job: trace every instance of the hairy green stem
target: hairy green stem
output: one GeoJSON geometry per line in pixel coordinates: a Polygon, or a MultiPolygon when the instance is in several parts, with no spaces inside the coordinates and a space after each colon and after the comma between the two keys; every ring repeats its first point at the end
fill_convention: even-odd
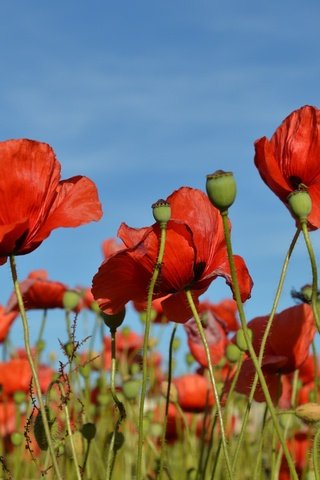
{"type": "Polygon", "coordinates": [[[137,480],[141,480],[142,476],[142,454],[144,441],[143,428],[144,406],[147,384],[147,360],[149,339],[151,322],[151,314],[153,295],[154,290],[158,277],[160,273],[165,250],[166,234],[167,223],[163,221],[160,225],[160,238],[158,255],[153,273],[151,279],[148,291],[146,316],[144,337],[143,350],[143,375],[141,392],[139,410],[138,440],[137,469],[137,480]]]}
{"type": "Polygon", "coordinates": [[[27,356],[31,369],[36,392],[42,417],[44,428],[53,465],[56,474],[59,480],[62,480],[52,441],[49,425],[41,390],[39,379],[31,351],[29,329],[28,322],[18,279],[15,259],[14,255],[10,255],[10,263],[12,278],[22,321],[24,336],[24,342],[27,356]]]}
{"type": "Polygon", "coordinates": [[[219,396],[214,376],[213,369],[209,347],[205,335],[204,330],[202,326],[200,318],[193,300],[191,291],[188,289],[185,290],[186,296],[194,318],[196,322],[199,333],[205,350],[207,360],[210,379],[213,389],[215,401],[217,409],[218,417],[221,431],[222,447],[227,469],[228,475],[231,480],[232,476],[232,473],[227,446],[222,411],[219,396]]]}
{"type": "Polygon", "coordinates": [[[228,211],[221,213],[226,243],[229,262],[234,296],[238,307],[239,315],[245,339],[251,359],[253,363],[263,392],[265,397],[266,401],[273,423],[276,432],[283,449],[285,456],[287,460],[291,475],[293,480],[298,480],[298,478],[294,464],[286,443],[281,430],[267,385],[257,356],[253,347],[251,339],[249,335],[244,311],[242,302],[233,254],[230,235],[228,217],[228,211]]]}
{"type": "Polygon", "coordinates": [[[126,411],[123,403],[119,399],[116,393],[115,381],[116,365],[116,329],[110,329],[111,337],[111,358],[112,356],[111,365],[111,394],[114,401],[119,411],[119,417],[117,421],[113,432],[110,441],[108,456],[106,472],[106,480],[111,480],[112,476],[113,466],[114,466],[116,453],[115,448],[115,439],[120,427],[121,423],[126,417],[126,411]]]}
{"type": "MultiPolygon", "coordinates": [[[[280,299],[290,259],[295,246],[301,231],[299,227],[295,233],[290,245],[283,264],[279,281],[275,297],[273,303],[270,315],[267,322],[263,335],[260,347],[258,359],[259,365],[261,368],[266,344],[280,299]]],[[[239,452],[244,436],[245,431],[247,424],[252,403],[258,382],[258,375],[256,371],[250,391],[248,399],[247,406],[242,423],[241,429],[232,464],[233,471],[235,471],[239,452]]]]}
{"type": "Polygon", "coordinates": [[[165,441],[167,425],[169,405],[172,376],[173,344],[177,328],[177,323],[173,328],[170,340],[169,349],[169,356],[168,375],[168,379],[166,397],[165,412],[165,416],[163,422],[161,441],[160,446],[161,444],[160,463],[158,477],[156,478],[162,479],[163,469],[164,463],[165,441]]]}
{"type": "Polygon", "coordinates": [[[301,222],[301,227],[309,256],[310,261],[311,265],[312,275],[312,292],[311,303],[314,315],[316,326],[319,333],[320,333],[320,317],[318,307],[318,277],[316,260],[309,234],[306,221],[301,222]]]}

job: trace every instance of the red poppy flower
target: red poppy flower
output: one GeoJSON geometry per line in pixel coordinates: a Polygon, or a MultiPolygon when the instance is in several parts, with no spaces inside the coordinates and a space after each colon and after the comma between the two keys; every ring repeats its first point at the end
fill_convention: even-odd
{"type": "MultiPolygon", "coordinates": [[[[300,479],[301,478],[304,470],[308,463],[308,452],[311,446],[311,442],[306,432],[303,431],[295,433],[294,437],[287,440],[287,444],[290,452],[293,457],[297,473],[300,479]]],[[[290,472],[287,461],[283,454],[279,475],[279,480],[289,480],[292,478],[290,472]]]]}
{"type": "MultiPolygon", "coordinates": [[[[155,287],[154,298],[168,296],[161,304],[168,319],[183,323],[192,316],[185,294],[185,288],[190,289],[197,305],[199,295],[204,293],[215,278],[221,275],[231,287],[231,279],[221,217],[219,211],[213,207],[207,196],[200,190],[184,187],[171,194],[167,200],[171,207],[172,217],[167,226],[167,237],[161,275],[155,287]]],[[[142,302],[146,300],[147,291],[157,258],[159,242],[159,225],[137,229],[130,228],[123,223],[118,232],[126,247],[113,255],[103,263],[93,279],[93,294],[102,310],[108,314],[118,313],[129,300],[142,302]]],[[[235,256],[235,260],[243,301],[250,297],[252,281],[242,257],[235,256]]]]}
{"type": "Polygon", "coordinates": [[[177,394],[177,399],[179,404],[184,411],[191,412],[202,412],[208,407],[212,406],[214,402],[214,398],[211,385],[208,379],[204,376],[195,373],[193,374],[187,374],[176,378],[172,381],[177,394]]]}
{"type": "Polygon", "coordinates": [[[18,314],[19,313],[15,311],[11,312],[7,312],[7,307],[4,307],[0,305],[0,342],[3,342],[6,338],[13,322],[16,318],[18,314]]]}
{"type": "Polygon", "coordinates": [[[235,301],[231,299],[226,299],[216,304],[206,301],[201,302],[200,307],[201,311],[210,311],[214,316],[221,324],[227,333],[229,332],[236,331],[240,328],[239,321],[237,315],[238,310],[237,305],[235,301]]]}
{"type": "Polygon", "coordinates": [[[60,180],[60,165],[51,147],[47,144],[25,139],[0,141],[0,189],[1,193],[0,218],[0,263],[5,263],[7,256],[13,254],[18,255],[27,254],[35,249],[50,235],[51,231],[59,227],[75,227],[101,218],[102,214],[101,207],[95,185],[90,179],[80,176],[76,176],[66,180],[60,180]]]}
{"type": "Polygon", "coordinates": [[[304,106],[290,114],[276,131],[270,140],[265,137],[261,138],[255,142],[255,164],[263,180],[288,208],[287,198],[290,193],[298,189],[300,185],[306,186],[312,200],[312,210],[308,218],[310,228],[316,229],[320,227],[320,171],[319,167],[320,145],[320,110],[311,106],[304,106]]]}
{"type": "MultiPolygon", "coordinates": [[[[28,392],[30,385],[32,375],[30,366],[28,360],[23,358],[18,358],[5,362],[0,362],[0,377],[1,393],[4,395],[11,395],[17,391],[21,391],[28,392]]],[[[41,389],[43,393],[48,387],[52,379],[54,371],[51,368],[44,365],[38,366],[41,389]]]]}
{"type": "MultiPolygon", "coordinates": [[[[42,309],[63,308],[63,297],[68,288],[67,286],[59,282],[49,280],[47,272],[44,270],[38,270],[30,273],[27,278],[20,283],[20,287],[24,303],[25,308],[29,310],[34,309],[42,309]]],[[[7,305],[7,311],[19,311],[16,294],[12,293],[7,305]]]]}
{"type": "Polygon", "coordinates": [[[120,243],[114,238],[110,238],[103,241],[102,246],[102,252],[105,259],[107,259],[113,254],[122,249],[123,249],[124,245],[120,243]]]}
{"type": "MultiPolygon", "coordinates": [[[[152,322],[155,323],[160,324],[164,324],[169,322],[169,320],[165,315],[163,311],[162,302],[167,296],[166,297],[162,297],[154,299],[152,302],[152,316],[151,314],[152,322]]],[[[133,305],[136,311],[140,313],[145,312],[147,307],[147,303],[146,301],[142,302],[134,301],[133,305]]]]}
{"type": "MultiPolygon", "coordinates": [[[[274,401],[278,401],[281,395],[281,380],[280,375],[293,372],[301,366],[308,357],[310,346],[316,331],[314,319],[311,307],[306,304],[300,304],[285,310],[280,313],[275,315],[272,328],[267,340],[262,365],[263,372],[266,380],[271,397],[274,401]]],[[[236,387],[236,391],[249,395],[250,390],[255,372],[251,359],[247,358],[244,362],[242,366],[236,387]]],[[[253,348],[258,356],[263,334],[266,327],[268,316],[258,317],[249,322],[248,327],[253,331],[253,348]]],[[[259,384],[258,385],[254,397],[256,401],[265,401],[264,395],[259,384]]]]}
{"type": "MultiPolygon", "coordinates": [[[[204,306],[201,302],[199,311],[200,309],[205,334],[208,344],[211,356],[211,360],[214,365],[220,361],[224,355],[227,342],[228,342],[225,331],[221,325],[210,311],[205,310],[203,311],[204,306]]],[[[190,318],[184,325],[187,334],[189,349],[193,356],[203,367],[208,368],[207,356],[194,318],[190,318]]]]}
{"type": "Polygon", "coordinates": [[[5,400],[4,402],[0,402],[0,434],[2,438],[12,433],[16,430],[17,417],[16,406],[14,402],[10,400],[5,400]]]}

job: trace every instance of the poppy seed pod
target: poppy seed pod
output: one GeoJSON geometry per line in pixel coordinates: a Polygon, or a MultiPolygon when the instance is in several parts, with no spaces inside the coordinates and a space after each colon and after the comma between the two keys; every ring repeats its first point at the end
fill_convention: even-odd
{"type": "MultiPolygon", "coordinates": [[[[241,351],[245,352],[248,350],[248,346],[246,341],[243,329],[239,329],[236,334],[236,344],[241,351]]],[[[250,339],[251,342],[252,340],[252,335],[253,337],[252,330],[248,329],[248,335],[250,339]]]]}
{"type": "Polygon", "coordinates": [[[229,207],[233,204],[236,196],[236,183],[232,172],[226,172],[222,170],[218,170],[212,174],[207,175],[206,188],[207,194],[212,204],[222,212],[227,211],[229,207]]]}
{"type": "Polygon", "coordinates": [[[102,318],[105,324],[110,330],[111,331],[115,331],[122,324],[125,317],[126,311],[125,307],[119,312],[115,314],[111,315],[110,315],[103,313],[102,314],[102,318]]]}
{"type": "Polygon", "coordinates": [[[165,224],[170,220],[171,216],[171,209],[170,204],[166,201],[162,199],[161,199],[152,205],[153,214],[155,221],[161,224],[161,223],[165,223],[165,224]]]}
{"type": "Polygon", "coordinates": [[[296,190],[290,194],[287,199],[292,212],[295,216],[300,222],[305,221],[311,212],[312,208],[312,203],[311,198],[309,194],[306,190],[296,190]]]}

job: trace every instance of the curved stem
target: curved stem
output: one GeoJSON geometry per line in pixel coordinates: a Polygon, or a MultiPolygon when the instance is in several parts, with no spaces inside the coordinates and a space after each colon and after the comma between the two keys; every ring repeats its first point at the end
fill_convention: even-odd
{"type": "Polygon", "coordinates": [[[168,375],[168,379],[166,396],[165,415],[163,422],[161,441],[160,446],[161,444],[160,463],[158,477],[161,480],[163,471],[164,462],[165,440],[167,425],[169,405],[170,393],[172,377],[172,366],[173,348],[173,344],[177,327],[177,323],[173,328],[170,340],[169,349],[169,356],[168,375]]]}
{"type": "Polygon", "coordinates": [[[229,229],[228,216],[228,212],[221,213],[226,243],[229,262],[232,282],[234,297],[238,307],[239,315],[245,339],[251,359],[253,363],[263,392],[265,397],[266,401],[273,423],[273,424],[287,460],[291,475],[294,480],[298,480],[298,478],[294,464],[286,443],[281,430],[267,385],[257,356],[253,347],[251,339],[249,335],[239,287],[233,254],[229,229]]]}
{"type": "Polygon", "coordinates": [[[115,458],[116,453],[114,448],[115,444],[115,438],[118,431],[122,422],[126,417],[126,411],[123,403],[119,399],[116,393],[115,381],[116,365],[116,329],[110,329],[111,337],[111,354],[112,358],[111,365],[111,394],[114,401],[119,411],[119,418],[116,423],[114,430],[111,437],[108,456],[106,472],[106,480],[111,480],[112,474],[115,458]]]}
{"type": "Polygon", "coordinates": [[[205,350],[208,364],[209,375],[213,389],[220,427],[221,431],[222,447],[226,463],[228,473],[230,480],[232,477],[232,473],[231,466],[228,453],[223,419],[219,396],[213,372],[210,351],[199,316],[192,297],[191,290],[185,290],[186,296],[194,318],[196,322],[199,333],[205,350]]]}
{"type": "Polygon", "coordinates": [[[39,379],[31,351],[29,329],[29,327],[27,319],[22,296],[18,280],[15,258],[14,255],[10,255],[10,264],[15,293],[16,295],[21,317],[23,326],[24,338],[24,342],[27,356],[31,369],[36,392],[42,417],[44,428],[53,465],[56,474],[59,480],[62,480],[54,449],[45,407],[43,400],[39,379]]]}
{"type": "Polygon", "coordinates": [[[140,400],[139,412],[138,441],[137,470],[137,480],[141,480],[142,470],[142,453],[144,440],[143,435],[143,427],[144,405],[146,393],[147,375],[147,359],[150,330],[151,320],[151,314],[153,294],[156,282],[160,273],[164,254],[166,238],[166,232],[167,224],[164,222],[160,224],[160,238],[158,255],[153,274],[152,275],[148,291],[147,306],[145,326],[143,349],[143,376],[140,400]]]}
{"type": "Polygon", "coordinates": [[[318,309],[318,277],[316,260],[314,252],[310,238],[306,222],[301,222],[301,227],[306,245],[308,252],[311,265],[312,273],[312,293],[311,302],[315,320],[316,326],[319,333],[320,333],[320,317],[318,309]]]}
{"type": "MultiPolygon", "coordinates": [[[[266,344],[272,325],[274,318],[279,302],[283,287],[284,282],[288,267],[291,256],[295,246],[300,234],[300,228],[298,228],[295,233],[290,245],[283,264],[279,281],[275,297],[273,303],[270,315],[267,322],[265,330],[263,334],[258,357],[259,365],[261,367],[263,359],[266,344]]],[[[256,372],[254,378],[249,394],[247,406],[243,420],[240,433],[239,438],[233,460],[233,464],[232,467],[234,472],[236,465],[238,456],[249,416],[249,414],[254,396],[255,391],[258,383],[258,375],[256,372]]]]}

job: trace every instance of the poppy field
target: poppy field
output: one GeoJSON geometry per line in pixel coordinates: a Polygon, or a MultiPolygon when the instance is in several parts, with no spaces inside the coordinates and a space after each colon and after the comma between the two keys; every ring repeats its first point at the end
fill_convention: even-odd
{"type": "Polygon", "coordinates": [[[52,148],[46,143],[24,139],[0,142],[0,189],[2,202],[0,228],[0,265],[9,264],[11,273],[12,293],[6,304],[0,307],[0,337],[2,357],[0,364],[0,477],[9,480],[46,479],[109,480],[212,480],[216,479],[263,480],[320,480],[320,392],[319,363],[316,340],[320,327],[320,297],[316,257],[311,236],[320,226],[320,110],[312,106],[305,106],[289,114],[270,139],[263,137],[256,141],[254,163],[263,181],[287,208],[296,229],[281,267],[271,310],[247,319],[243,304],[254,301],[252,290],[254,282],[241,252],[233,252],[232,206],[236,199],[236,180],[231,172],[219,170],[206,176],[203,190],[181,185],[168,197],[152,204],[153,224],[142,229],[120,224],[117,238],[106,238],[102,245],[103,261],[86,287],[70,288],[60,281],[50,280],[45,269],[32,271],[25,279],[18,278],[19,256],[32,254],[56,228],[80,226],[102,218],[102,208],[96,186],[88,177],[77,176],[61,180],[61,167],[52,148]],[[292,254],[300,236],[305,244],[306,262],[310,262],[310,283],[292,292],[292,305],[281,311],[278,307],[292,254]],[[47,360],[43,336],[47,315],[50,309],[61,309],[68,342],[61,343],[56,361],[47,360]],[[204,301],[202,297],[217,277],[224,278],[231,296],[220,302],[204,301]],[[41,311],[43,316],[36,342],[31,343],[29,313],[33,310],[41,311]],[[128,302],[143,324],[144,335],[136,333],[125,317],[128,302]],[[155,324],[170,332],[170,342],[162,351],[152,331],[155,324]],[[187,342],[185,360],[176,373],[176,363],[181,361],[177,328],[185,330],[187,342]],[[18,348],[10,334],[11,326],[18,321],[23,331],[24,349],[18,348]],[[89,328],[86,338],[79,337],[78,328],[84,317],[89,328]]]}

